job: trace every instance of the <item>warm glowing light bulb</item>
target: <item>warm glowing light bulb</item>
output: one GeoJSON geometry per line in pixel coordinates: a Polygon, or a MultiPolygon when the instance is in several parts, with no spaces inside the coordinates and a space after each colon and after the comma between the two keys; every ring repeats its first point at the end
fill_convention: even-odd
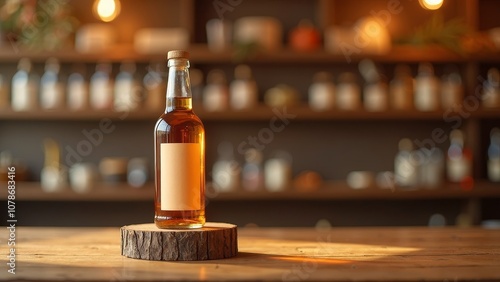
{"type": "Polygon", "coordinates": [[[109,22],[116,18],[120,12],[120,5],[121,7],[119,0],[96,0],[94,4],[94,12],[98,18],[105,22],[109,22]]]}
{"type": "Polygon", "coordinates": [[[442,5],[444,1],[445,0],[419,0],[420,5],[424,8],[430,10],[435,10],[439,9],[442,5]]]}

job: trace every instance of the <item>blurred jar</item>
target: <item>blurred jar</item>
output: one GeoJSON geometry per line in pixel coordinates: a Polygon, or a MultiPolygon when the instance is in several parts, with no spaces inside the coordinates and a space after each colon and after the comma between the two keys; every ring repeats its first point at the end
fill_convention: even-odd
{"type": "Polygon", "coordinates": [[[46,109],[62,109],[65,105],[65,100],[64,85],[59,76],[60,66],[59,61],[55,58],[50,58],[46,61],[45,68],[45,72],[41,78],[40,101],[41,108],[46,109]]]}
{"type": "Polygon", "coordinates": [[[331,73],[325,72],[317,72],[313,78],[313,82],[309,88],[308,92],[308,96],[309,104],[310,108],[316,111],[324,111],[333,109],[335,105],[335,85],[331,73]]]}
{"type": "Polygon", "coordinates": [[[138,188],[143,186],[147,183],[149,173],[148,166],[148,160],[145,158],[133,158],[129,160],[127,168],[127,181],[130,186],[138,188]]]}
{"type": "Polygon", "coordinates": [[[465,146],[465,138],[463,132],[460,130],[453,130],[450,134],[450,146],[448,150],[447,167],[447,174],[449,182],[454,182],[459,183],[467,181],[472,178],[472,153],[470,149],[465,146]]]}
{"type": "Polygon", "coordinates": [[[257,85],[255,81],[252,76],[252,72],[249,66],[245,65],[238,65],[235,69],[235,74],[234,72],[235,79],[231,82],[229,90],[230,94],[230,102],[231,108],[236,110],[249,109],[256,107],[258,103],[258,92],[257,85]]]}
{"type": "Polygon", "coordinates": [[[264,179],[265,187],[268,191],[275,192],[288,190],[291,185],[292,177],[292,159],[291,155],[287,152],[283,151],[279,151],[274,154],[274,156],[266,161],[264,167],[264,179]]]}
{"type": "Polygon", "coordinates": [[[361,104],[361,99],[360,88],[357,82],[356,76],[352,73],[347,72],[341,74],[336,88],[336,101],[335,103],[338,109],[343,110],[356,110],[360,108],[361,104]]]}
{"type": "Polygon", "coordinates": [[[415,87],[414,100],[415,108],[420,111],[437,111],[439,108],[439,101],[440,103],[439,94],[439,80],[435,77],[434,72],[433,66],[429,63],[421,63],[418,70],[418,74],[415,80],[415,87]]]}
{"type": "Polygon", "coordinates": [[[418,156],[420,162],[418,174],[419,174],[419,186],[426,188],[437,188],[441,186],[444,181],[444,172],[445,168],[444,155],[440,149],[436,147],[429,148],[422,148],[417,151],[418,156]]]}
{"type": "Polygon", "coordinates": [[[138,84],[135,78],[136,65],[132,62],[123,62],[120,66],[120,71],[116,77],[114,87],[114,109],[117,111],[129,111],[136,110],[141,104],[142,100],[142,96],[141,89],[138,84]]]}
{"type": "Polygon", "coordinates": [[[209,72],[207,76],[207,84],[204,89],[203,98],[203,105],[206,110],[211,112],[216,111],[223,111],[228,109],[229,99],[227,82],[226,77],[223,71],[218,69],[216,69],[209,72]]]}
{"type": "Polygon", "coordinates": [[[233,145],[228,142],[221,142],[218,146],[218,159],[214,164],[212,170],[212,177],[214,185],[214,189],[219,192],[225,192],[234,191],[239,188],[240,184],[241,172],[241,168],[237,161],[234,158],[233,145]]]}
{"type": "Polygon", "coordinates": [[[14,75],[12,79],[12,85],[11,92],[12,90],[11,106],[14,111],[27,111],[36,109],[38,106],[38,97],[39,77],[32,70],[32,64],[30,60],[26,58],[22,58],[18,64],[18,71],[14,75]]]}
{"type": "Polygon", "coordinates": [[[450,67],[448,69],[447,74],[443,76],[441,84],[441,101],[442,109],[446,111],[451,110],[458,109],[463,103],[464,95],[464,91],[461,77],[459,71],[455,67],[450,67]]]}
{"type": "Polygon", "coordinates": [[[387,110],[388,106],[388,87],[376,65],[372,60],[364,59],[359,63],[358,67],[361,74],[365,80],[366,84],[364,88],[363,95],[363,99],[364,107],[367,111],[376,112],[383,111],[387,110]]]}
{"type": "Polygon", "coordinates": [[[254,148],[252,148],[245,151],[245,163],[243,167],[242,174],[242,189],[249,191],[257,191],[263,189],[263,176],[264,178],[262,167],[262,159],[263,161],[262,153],[254,148]]]}
{"type": "Polygon", "coordinates": [[[89,108],[89,100],[88,85],[86,81],[84,76],[85,72],[85,65],[78,65],[74,67],[73,71],[68,78],[67,89],[67,98],[68,96],[67,104],[68,108],[74,110],[83,110],[89,108]]]}
{"type": "Polygon", "coordinates": [[[97,181],[98,177],[98,173],[97,168],[94,164],[90,163],[77,163],[70,168],[69,174],[69,178],[71,187],[75,192],[82,193],[86,193],[91,191],[94,187],[97,181]]]}
{"type": "Polygon", "coordinates": [[[90,104],[91,108],[98,110],[108,110],[112,109],[113,105],[113,83],[111,79],[111,73],[112,67],[110,63],[101,62],[96,65],[96,72],[92,76],[90,80],[90,87],[89,91],[90,99],[90,104]]]}
{"type": "Polygon", "coordinates": [[[412,188],[417,186],[418,182],[418,163],[413,155],[414,154],[413,143],[410,139],[405,138],[400,140],[398,146],[399,150],[395,158],[394,166],[395,182],[399,187],[412,188]]]}
{"type": "Polygon", "coordinates": [[[414,83],[413,79],[411,75],[411,71],[408,65],[397,65],[395,70],[395,74],[393,79],[390,83],[390,105],[392,109],[399,110],[409,110],[413,108],[413,99],[414,83]]]}

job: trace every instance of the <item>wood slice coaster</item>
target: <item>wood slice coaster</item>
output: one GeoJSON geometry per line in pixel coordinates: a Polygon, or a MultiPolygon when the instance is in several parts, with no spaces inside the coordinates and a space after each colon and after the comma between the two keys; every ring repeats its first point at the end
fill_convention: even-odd
{"type": "Polygon", "coordinates": [[[232,257],[236,255],[238,251],[237,240],[237,229],[236,225],[221,223],[207,222],[202,228],[194,229],[158,229],[154,223],[133,225],[125,226],[121,227],[121,254],[127,257],[148,260],[179,261],[194,261],[201,260],[222,259],[232,257]]]}

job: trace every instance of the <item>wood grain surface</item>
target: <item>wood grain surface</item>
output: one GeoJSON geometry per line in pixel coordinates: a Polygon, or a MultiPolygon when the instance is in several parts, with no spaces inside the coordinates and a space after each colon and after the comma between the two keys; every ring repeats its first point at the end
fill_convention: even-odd
{"type": "MultiPolygon", "coordinates": [[[[198,262],[173,262],[140,260],[127,258],[120,255],[120,228],[50,228],[21,226],[16,229],[16,275],[9,274],[3,262],[0,280],[57,281],[192,281],[200,280],[215,281],[441,281],[500,281],[500,230],[444,228],[336,228],[319,230],[299,228],[242,228],[238,229],[239,243],[239,253],[235,258],[198,262]]],[[[4,256],[7,252],[6,241],[2,239],[1,252],[4,256]]],[[[0,232],[1,238],[8,238],[8,230],[4,227],[0,232]]]]}
{"type": "Polygon", "coordinates": [[[236,225],[224,223],[207,222],[202,228],[192,229],[160,229],[156,227],[154,223],[130,225],[121,228],[121,254],[130,258],[161,261],[192,261],[221,259],[233,257],[237,254],[238,250],[237,241],[237,229],[236,225]]]}

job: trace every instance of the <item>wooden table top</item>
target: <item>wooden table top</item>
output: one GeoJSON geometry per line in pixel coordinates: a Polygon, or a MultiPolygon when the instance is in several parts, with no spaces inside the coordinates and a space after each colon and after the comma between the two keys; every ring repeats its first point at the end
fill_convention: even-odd
{"type": "MultiPolygon", "coordinates": [[[[120,255],[120,228],[66,228],[16,227],[16,275],[8,273],[4,262],[1,267],[0,280],[57,281],[175,281],[205,280],[246,281],[447,281],[500,281],[500,230],[444,228],[336,228],[319,230],[302,228],[239,228],[239,253],[235,258],[200,262],[169,262],[145,261],[127,258],[120,255]]],[[[8,252],[6,240],[1,240],[2,262],[8,252]]],[[[1,238],[8,238],[8,230],[4,227],[1,231],[1,238]]]]}

